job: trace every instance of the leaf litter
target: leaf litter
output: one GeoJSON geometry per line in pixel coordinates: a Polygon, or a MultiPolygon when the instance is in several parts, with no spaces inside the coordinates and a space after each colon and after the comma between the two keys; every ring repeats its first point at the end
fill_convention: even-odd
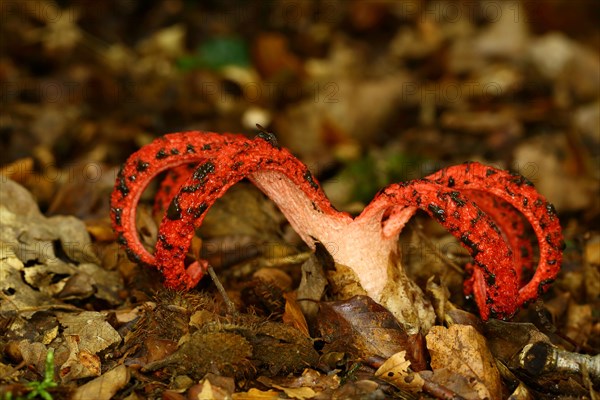
{"type": "MultiPolygon", "coordinates": [[[[586,15],[594,15],[594,4],[561,9],[558,3],[546,3],[541,20],[535,3],[519,5],[531,18],[509,18],[509,8],[499,8],[505,18],[491,19],[487,8],[472,3],[456,22],[443,18],[446,2],[356,2],[315,5],[292,2],[271,5],[262,24],[250,23],[257,11],[251,4],[234,16],[224,7],[189,9],[180,1],[146,14],[135,2],[95,9],[51,8],[66,17],[55,24],[30,4],[10,4],[18,18],[7,20],[0,33],[13,37],[0,64],[4,109],[0,116],[3,151],[0,157],[0,395],[27,396],[37,386],[57,399],[161,398],[442,398],[459,395],[466,398],[597,398],[598,385],[600,237],[597,231],[599,160],[597,34],[586,15]],[[389,182],[420,177],[450,162],[475,159],[518,170],[558,207],[567,242],[564,267],[551,292],[509,321],[481,322],[461,294],[460,277],[447,266],[469,262],[463,251],[433,222],[417,217],[418,224],[400,242],[407,269],[433,302],[438,322],[423,339],[409,337],[384,309],[351,291],[343,300],[333,298],[337,290],[326,255],[310,256],[273,206],[255,193],[239,187],[209,214],[214,221],[203,225],[195,249],[208,253],[239,312],[231,316],[208,282],[202,282],[198,291],[184,295],[161,290],[156,273],[131,264],[118,249],[107,222],[107,200],[117,167],[127,155],[159,134],[187,127],[236,132],[252,130],[257,116],[311,167],[340,209],[359,210],[373,192],[389,182]],[[217,67],[203,65],[209,45],[234,46],[217,67]],[[240,39],[222,34],[239,29],[254,32],[240,39]],[[117,25],[128,37],[119,41],[108,27],[117,25]],[[76,88],[52,98],[50,87],[76,88]],[[90,166],[101,166],[102,180],[95,180],[90,166]],[[54,374],[47,374],[48,354],[53,353],[54,374]],[[199,31],[193,20],[212,20],[199,31]],[[261,96],[252,97],[256,82],[262,86],[261,96]],[[453,99],[449,90],[459,88],[463,95],[453,99]],[[178,16],[183,22],[173,25],[171,16],[178,16]]],[[[147,211],[138,226],[149,246],[155,238],[156,224],[147,211]]],[[[59,7],[41,1],[39,7],[59,7]]]]}

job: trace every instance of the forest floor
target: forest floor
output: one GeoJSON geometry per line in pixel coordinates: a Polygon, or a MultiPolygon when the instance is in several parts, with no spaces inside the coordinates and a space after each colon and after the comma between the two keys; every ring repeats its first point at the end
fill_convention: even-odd
{"type": "MultiPolygon", "coordinates": [[[[460,2],[415,0],[214,2],[115,0],[101,2],[28,0],[2,3],[0,36],[0,399],[339,399],[426,398],[600,399],[600,85],[598,2],[581,0],[460,2]],[[387,310],[366,297],[341,298],[328,287],[311,295],[297,293],[308,271],[322,271],[325,263],[299,239],[275,205],[247,181],[236,185],[212,207],[191,247],[212,265],[227,295],[223,296],[208,277],[186,294],[163,288],[159,272],[129,261],[111,226],[109,201],[120,167],[132,153],[165,133],[192,130],[245,133],[249,138],[259,133],[258,123],[308,166],[336,208],[357,215],[385,185],[420,178],[451,165],[476,161],[524,175],[556,208],[565,242],[561,272],[547,293],[508,320],[481,321],[475,303],[463,294],[464,267],[472,260],[454,237],[424,213],[416,213],[398,240],[404,268],[435,306],[436,326],[412,335],[387,310]]],[[[143,193],[138,210],[138,230],[148,250],[154,247],[161,216],[152,214],[152,199],[159,187],[154,183],[143,193]]]]}

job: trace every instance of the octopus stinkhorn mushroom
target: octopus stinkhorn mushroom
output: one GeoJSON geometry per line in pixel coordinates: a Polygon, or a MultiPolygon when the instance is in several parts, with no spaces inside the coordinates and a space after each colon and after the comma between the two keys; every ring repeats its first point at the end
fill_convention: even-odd
{"type": "Polygon", "coordinates": [[[334,208],[307,167],[284,148],[279,147],[273,134],[262,132],[252,140],[240,135],[192,131],[164,135],[131,155],[119,172],[111,199],[111,218],[118,240],[131,260],[157,268],[163,274],[165,287],[181,290],[191,289],[199,282],[209,265],[201,259],[186,266],[185,259],[196,228],[200,226],[211,205],[238,181],[246,177],[274,202],[307,245],[313,249],[320,242],[332,256],[336,264],[350,269],[366,294],[385,306],[412,332],[428,329],[435,321],[432,307],[419,288],[407,277],[398,261],[398,235],[419,208],[437,220],[468,249],[474,261],[468,267],[469,277],[465,280],[464,291],[473,297],[482,318],[509,318],[522,306],[546,291],[560,269],[563,242],[560,225],[554,208],[524,177],[474,162],[448,167],[422,179],[390,185],[381,190],[361,214],[355,217],[334,208]],[[155,209],[167,209],[159,227],[156,246],[153,255],[145,249],[137,234],[135,220],[137,204],[144,189],[157,174],[169,170],[155,201],[155,209]],[[525,233],[524,216],[538,238],[539,258],[537,268],[532,265],[532,246],[525,233]],[[531,278],[526,282],[523,271],[531,270],[531,278]]]}

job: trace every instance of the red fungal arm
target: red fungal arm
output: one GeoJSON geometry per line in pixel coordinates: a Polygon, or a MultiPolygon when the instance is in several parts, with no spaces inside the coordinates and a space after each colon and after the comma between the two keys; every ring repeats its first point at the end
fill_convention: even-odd
{"type": "MultiPolygon", "coordinates": [[[[431,178],[442,183],[452,183],[461,189],[477,190],[493,195],[509,204],[519,211],[530,223],[538,240],[539,252],[539,261],[532,279],[519,289],[518,304],[520,306],[535,299],[547,290],[558,274],[562,260],[562,252],[564,245],[560,224],[554,208],[547,200],[536,191],[532,183],[522,176],[517,174],[513,174],[477,163],[467,163],[463,165],[451,167],[434,174],[431,178]]],[[[511,232],[505,223],[506,234],[511,232]]],[[[515,248],[515,252],[521,250],[515,248]]],[[[518,243],[524,242],[520,239],[518,243]]],[[[519,265],[518,270],[523,266],[519,265]]]]}
{"type": "MultiPolygon", "coordinates": [[[[136,229],[136,208],[143,191],[152,179],[161,172],[189,163],[197,163],[219,152],[221,148],[233,142],[237,143],[241,140],[247,140],[242,135],[221,134],[198,132],[168,134],[155,140],[131,155],[119,172],[111,198],[111,216],[113,227],[117,235],[119,243],[125,247],[129,258],[133,261],[155,267],[155,257],[145,249],[139,239],[136,229]]],[[[164,191],[168,197],[168,191],[164,191]]]]}
{"type": "MultiPolygon", "coordinates": [[[[563,241],[560,225],[553,206],[533,188],[533,184],[521,176],[477,163],[471,162],[441,170],[425,179],[432,185],[438,185],[454,190],[453,196],[461,194],[473,200],[483,211],[474,216],[459,215],[460,225],[456,232],[446,226],[450,232],[460,240],[471,253],[475,261],[471,277],[465,283],[465,293],[474,295],[483,319],[487,314],[486,308],[497,317],[510,317],[521,306],[533,300],[546,291],[558,274],[562,258],[563,241]],[[525,236],[522,215],[526,218],[531,225],[538,239],[540,258],[532,279],[528,282],[521,285],[517,294],[512,293],[512,281],[521,282],[522,269],[531,269],[531,245],[525,236]],[[496,246],[473,240],[468,236],[469,240],[465,241],[463,235],[481,231],[482,225],[486,235],[504,234],[508,248],[513,251],[508,259],[495,258],[496,246]],[[480,261],[476,258],[482,251],[492,256],[480,261]]],[[[401,228],[407,219],[406,210],[399,218],[394,212],[386,222],[388,235],[401,228]]],[[[388,201],[379,196],[370,204],[369,208],[388,201]]],[[[450,215],[443,207],[439,211],[445,215],[450,215]]],[[[421,194],[417,191],[412,193],[417,199],[421,194]]],[[[429,213],[435,218],[435,213],[429,213]]]]}
{"type": "Polygon", "coordinates": [[[423,179],[409,182],[405,184],[393,184],[384,189],[363,212],[372,213],[384,209],[384,216],[389,216],[383,222],[383,231],[388,235],[398,236],[399,228],[407,219],[406,211],[412,215],[417,208],[424,210],[441,224],[467,248],[473,258],[478,278],[473,288],[475,298],[482,318],[486,321],[490,315],[501,318],[511,317],[518,308],[516,302],[519,286],[516,272],[512,260],[512,252],[493,219],[483,212],[476,204],[469,200],[458,190],[423,179]],[[396,219],[402,221],[400,226],[396,219]]]}
{"type": "Polygon", "coordinates": [[[242,179],[247,177],[272,198],[296,228],[301,227],[298,232],[309,245],[313,246],[322,221],[313,221],[297,220],[299,212],[285,212],[291,208],[306,207],[303,201],[310,203],[311,208],[324,216],[326,214],[342,221],[352,221],[348,214],[335,211],[306,166],[290,154],[287,150],[278,148],[267,140],[258,139],[230,144],[212,157],[203,162],[181,187],[180,191],[173,199],[161,223],[155,252],[157,265],[165,277],[165,286],[175,289],[189,289],[195,286],[202,277],[207,265],[206,261],[199,260],[186,267],[184,262],[192,238],[196,228],[200,226],[209,208],[233,185],[242,179]],[[275,193],[272,187],[265,187],[264,182],[271,179],[270,172],[275,172],[282,185],[297,188],[293,198],[283,198],[275,193]],[[293,204],[295,199],[299,204],[293,204]]]}
{"type": "MultiPolygon", "coordinates": [[[[533,270],[532,260],[533,252],[531,240],[526,233],[525,224],[525,219],[521,213],[508,203],[501,199],[484,191],[470,190],[463,190],[462,193],[474,202],[482,211],[493,219],[495,223],[503,234],[504,238],[508,243],[513,252],[513,263],[515,266],[518,280],[522,286],[525,285],[523,272],[533,270]]],[[[466,290],[467,294],[471,294],[469,290],[466,290]]]]}

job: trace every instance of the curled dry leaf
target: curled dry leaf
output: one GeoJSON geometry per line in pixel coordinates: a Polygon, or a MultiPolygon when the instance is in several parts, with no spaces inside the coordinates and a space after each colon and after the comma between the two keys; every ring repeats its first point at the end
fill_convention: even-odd
{"type": "Polygon", "coordinates": [[[28,191],[13,181],[6,179],[2,184],[0,195],[0,240],[5,257],[0,261],[0,272],[3,276],[0,285],[11,301],[0,305],[0,309],[17,306],[37,306],[48,302],[49,297],[73,298],[80,299],[94,296],[115,305],[121,302],[116,293],[122,286],[119,273],[103,269],[97,256],[84,223],[75,217],[65,216],[56,216],[48,218],[41,214],[35,201],[28,191]],[[30,286],[36,293],[24,286],[30,286]],[[17,261],[10,255],[15,254],[17,261]]]}
{"type": "Polygon", "coordinates": [[[518,323],[493,320],[485,324],[485,331],[488,347],[493,356],[512,369],[519,368],[519,355],[521,351],[526,345],[540,342],[550,343],[550,339],[543,333],[532,323],[518,323]]]}
{"type": "Polygon", "coordinates": [[[424,382],[423,378],[418,374],[410,369],[411,362],[405,359],[406,353],[404,350],[388,358],[375,373],[375,376],[399,388],[413,392],[418,392],[422,389],[424,382]]]}
{"type": "Polygon", "coordinates": [[[130,378],[130,374],[128,368],[124,365],[120,365],[105,373],[99,377],[77,388],[71,400],[86,400],[90,399],[103,400],[109,400],[113,398],[113,396],[127,384],[130,378]]]}
{"type": "Polygon", "coordinates": [[[70,314],[58,312],[57,318],[64,330],[63,333],[67,348],[57,350],[57,359],[67,351],[67,358],[60,367],[59,375],[64,383],[76,379],[101,375],[101,361],[97,353],[121,342],[121,336],[106,320],[106,316],[97,312],[84,312],[77,314],[70,314]]]}
{"type": "Polygon", "coordinates": [[[332,349],[355,353],[359,358],[368,359],[374,357],[388,358],[404,349],[414,369],[418,371],[425,368],[425,358],[421,334],[408,334],[389,311],[366,296],[357,296],[347,301],[322,302],[317,320],[317,328],[324,340],[332,345],[332,349]]]}
{"type": "MultiPolygon", "coordinates": [[[[448,328],[434,326],[426,336],[427,345],[431,358],[431,366],[433,370],[444,369],[472,380],[471,388],[476,390],[480,398],[497,399],[501,398],[502,390],[500,375],[493,357],[488,348],[484,337],[471,326],[465,325],[453,325],[448,328]]],[[[449,382],[437,382],[460,394],[460,387],[454,387],[449,378],[449,382]]]]}
{"type": "Polygon", "coordinates": [[[297,329],[301,332],[308,337],[310,337],[310,335],[307,322],[303,314],[299,304],[296,300],[296,293],[284,293],[285,303],[285,311],[282,317],[283,322],[297,329]]]}

